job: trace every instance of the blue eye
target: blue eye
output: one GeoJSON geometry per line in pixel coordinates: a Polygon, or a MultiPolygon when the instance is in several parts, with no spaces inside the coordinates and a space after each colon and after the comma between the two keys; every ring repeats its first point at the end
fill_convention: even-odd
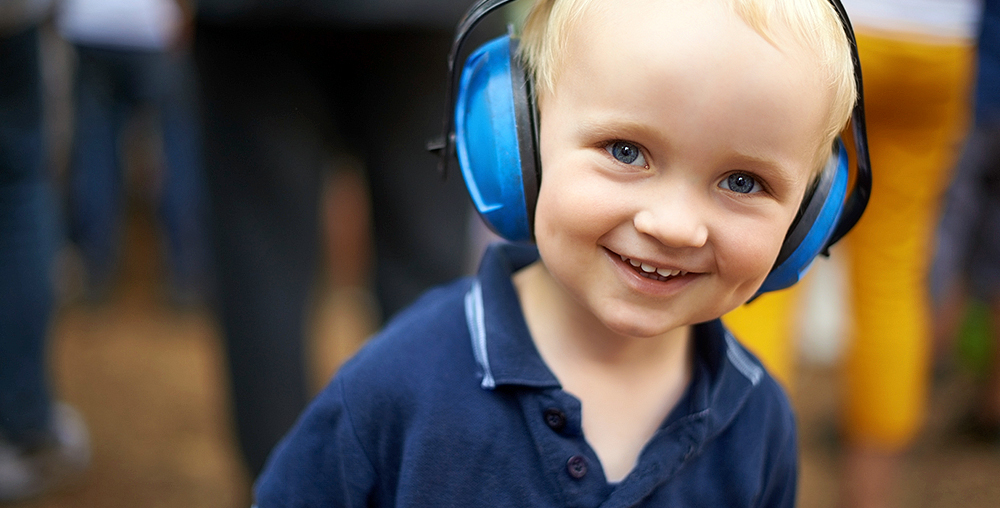
{"type": "Polygon", "coordinates": [[[720,183],[720,187],[724,186],[724,187],[733,192],[747,194],[757,192],[763,189],[754,177],[744,173],[735,173],[728,176],[724,181],[720,183]]]}
{"type": "Polygon", "coordinates": [[[632,143],[624,141],[616,141],[606,146],[606,150],[617,160],[625,164],[640,166],[646,166],[646,161],[639,147],[632,143]]]}

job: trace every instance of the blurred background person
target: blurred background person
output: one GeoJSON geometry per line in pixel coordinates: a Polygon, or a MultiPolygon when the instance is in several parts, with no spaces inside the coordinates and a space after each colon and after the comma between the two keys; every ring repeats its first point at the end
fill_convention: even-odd
{"type": "MultiPolygon", "coordinates": [[[[939,206],[967,126],[975,31],[980,15],[979,0],[843,0],[854,26],[863,70],[865,104],[873,181],[872,198],[864,216],[845,243],[849,260],[850,330],[843,358],[839,432],[842,442],[840,506],[856,508],[892,506],[902,452],[911,445],[926,418],[931,342],[930,302],[926,282],[939,206]]],[[[765,296],[727,316],[727,324],[785,381],[793,388],[796,350],[792,331],[798,289],[765,296]]]]}
{"type": "Polygon", "coordinates": [[[44,492],[80,475],[88,466],[90,453],[86,425],[73,407],[56,401],[50,385],[47,350],[50,321],[54,304],[53,264],[59,238],[56,206],[47,167],[39,45],[39,26],[48,14],[51,2],[39,0],[4,0],[0,5],[0,197],[0,502],[24,499],[44,492]]]}
{"type": "Polygon", "coordinates": [[[974,100],[974,126],[966,141],[947,194],[937,232],[937,247],[931,272],[931,284],[934,305],[936,357],[943,364],[948,364],[956,355],[956,343],[971,302],[986,306],[992,350],[987,360],[987,369],[980,393],[976,394],[970,414],[965,417],[960,430],[972,437],[996,444],[1000,442],[1000,0],[986,0],[978,36],[977,65],[974,100]]]}
{"type": "Polygon", "coordinates": [[[79,249],[86,272],[85,297],[97,301],[105,299],[119,271],[127,190],[126,163],[129,141],[136,142],[135,127],[155,125],[154,132],[163,151],[154,158],[162,163],[155,188],[158,217],[165,233],[164,251],[169,271],[169,297],[177,304],[196,303],[204,298],[207,270],[204,191],[197,107],[189,48],[192,10],[188,0],[60,0],[56,19],[59,32],[75,49],[73,140],[66,183],[69,237],[79,249]],[[138,123],[144,113],[157,122],[138,123]]]}
{"type": "Polygon", "coordinates": [[[195,54],[202,85],[206,165],[211,199],[219,312],[227,350],[239,443],[252,477],[258,474],[271,448],[290,427],[312,394],[306,379],[306,317],[319,273],[321,189],[331,170],[363,172],[369,190],[374,240],[374,284],[380,316],[388,318],[427,288],[467,272],[469,200],[457,173],[443,183],[436,170],[437,158],[426,152],[426,141],[440,134],[447,74],[446,59],[456,24],[471,0],[309,0],[299,1],[199,0],[196,20],[195,54]]]}

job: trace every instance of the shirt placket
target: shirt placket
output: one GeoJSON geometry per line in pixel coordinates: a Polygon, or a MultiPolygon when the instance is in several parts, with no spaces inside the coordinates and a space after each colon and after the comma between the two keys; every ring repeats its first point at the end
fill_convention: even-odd
{"type": "Polygon", "coordinates": [[[582,429],[581,405],[575,397],[559,389],[526,391],[521,397],[525,418],[546,473],[562,494],[562,506],[586,508],[597,507],[605,500],[613,489],[607,482],[597,455],[585,440],[582,429]]]}

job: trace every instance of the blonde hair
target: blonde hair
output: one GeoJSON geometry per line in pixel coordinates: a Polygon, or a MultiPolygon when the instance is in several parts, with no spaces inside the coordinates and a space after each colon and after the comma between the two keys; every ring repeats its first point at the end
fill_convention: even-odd
{"type": "MultiPolygon", "coordinates": [[[[778,34],[786,34],[816,54],[820,67],[831,93],[830,113],[824,139],[828,145],[847,123],[857,99],[857,93],[851,48],[837,12],[829,0],[724,0],[729,2],[734,12],[752,28],[774,45],[778,34]]],[[[595,0],[536,0],[528,13],[523,26],[519,51],[527,70],[532,76],[539,91],[551,92],[554,88],[560,62],[569,39],[569,33],[575,23],[595,0]]]]}

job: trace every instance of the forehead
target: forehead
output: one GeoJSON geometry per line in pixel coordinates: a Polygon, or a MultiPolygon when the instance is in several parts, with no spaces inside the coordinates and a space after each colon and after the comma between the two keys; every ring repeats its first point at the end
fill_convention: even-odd
{"type": "Polygon", "coordinates": [[[612,119],[654,130],[670,130],[670,136],[678,142],[708,136],[737,145],[740,152],[757,153],[781,147],[775,157],[800,157],[806,152],[813,159],[821,145],[830,102],[829,91],[822,83],[810,52],[787,38],[776,43],[767,40],[745,23],[724,0],[594,0],[569,27],[567,42],[558,70],[553,95],[594,122],[612,119]]]}

